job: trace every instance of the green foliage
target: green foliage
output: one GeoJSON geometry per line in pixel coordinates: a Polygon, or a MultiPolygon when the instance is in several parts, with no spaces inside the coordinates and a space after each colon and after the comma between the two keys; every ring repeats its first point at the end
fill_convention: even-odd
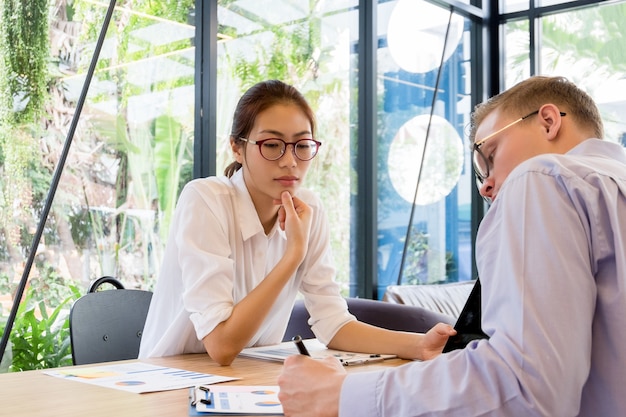
{"type": "MultiPolygon", "coordinates": [[[[160,264],[159,255],[162,246],[161,239],[169,232],[169,224],[181,186],[192,177],[193,139],[189,132],[192,120],[184,121],[171,115],[181,109],[169,109],[165,103],[162,111],[151,120],[131,121],[129,117],[129,100],[150,95],[171,96],[178,88],[193,85],[195,78],[188,74],[157,77],[148,85],[129,78],[129,67],[139,66],[154,59],[166,59],[188,65],[182,52],[192,47],[191,40],[185,38],[164,42],[148,40],[137,34],[143,29],[165,24],[162,20],[187,24],[194,4],[194,0],[168,0],[159,2],[141,0],[133,2],[130,8],[120,7],[115,13],[108,37],[115,54],[99,61],[98,79],[111,81],[115,88],[98,96],[93,102],[116,102],[117,114],[112,118],[100,114],[90,119],[90,128],[109,158],[117,161],[113,212],[114,219],[103,219],[104,213],[94,213],[88,208],[89,216],[77,213],[72,221],[84,226],[83,241],[98,242],[97,253],[101,260],[115,251],[116,269],[123,255],[132,253],[145,264],[140,270],[145,272],[144,281],[152,278],[153,264],[160,264]],[[144,214],[150,211],[155,213],[151,220],[144,214]]],[[[101,6],[85,2],[77,6],[77,17],[81,22],[88,39],[93,39],[100,22],[101,6]]],[[[123,275],[122,271],[116,271],[116,275],[123,275]]]]}
{"type": "Polygon", "coordinates": [[[72,364],[68,314],[68,308],[72,302],[80,297],[80,291],[76,286],[70,285],[71,294],[63,300],[53,309],[49,307],[44,300],[37,300],[35,291],[32,287],[28,289],[24,298],[18,309],[10,339],[12,358],[12,364],[8,367],[11,372],[67,366],[72,364]]]}
{"type": "Polygon", "coordinates": [[[9,247],[17,248],[30,246],[32,239],[32,233],[27,233],[28,226],[33,223],[38,214],[37,210],[44,198],[37,198],[34,193],[40,191],[39,174],[43,168],[37,143],[32,134],[26,127],[20,127],[12,126],[6,121],[0,121],[0,145],[4,158],[0,171],[2,175],[0,182],[0,225],[5,233],[5,240],[1,242],[3,252],[9,247]]]}
{"type": "MultiPolygon", "coordinates": [[[[11,294],[14,289],[9,276],[6,272],[0,272],[0,294],[11,294]]],[[[2,315],[1,304],[0,306],[0,315],[2,315]]]]}
{"type": "Polygon", "coordinates": [[[0,247],[4,258],[15,258],[21,248],[29,246],[32,240],[32,232],[28,233],[27,230],[37,216],[37,209],[43,200],[41,193],[41,174],[46,168],[42,161],[37,140],[39,129],[37,122],[44,113],[44,106],[47,100],[49,48],[48,29],[48,0],[23,1],[19,0],[5,0],[0,3],[0,152],[2,156],[0,164],[0,226],[4,235],[0,247]]]}
{"type": "Polygon", "coordinates": [[[624,35],[626,31],[626,3],[621,3],[599,7],[583,8],[566,13],[547,17],[542,19],[542,47],[550,47],[562,54],[575,57],[575,59],[588,58],[594,61],[597,67],[606,67],[612,72],[626,72],[626,54],[624,50],[624,35]]]}
{"type": "Polygon", "coordinates": [[[68,297],[72,297],[78,288],[59,273],[57,268],[41,258],[37,258],[35,262],[38,274],[37,276],[31,278],[30,283],[30,288],[36,293],[44,297],[48,306],[54,306],[61,305],[68,297]]]}
{"type": "Polygon", "coordinates": [[[154,122],[154,169],[157,186],[160,210],[164,215],[160,229],[163,238],[169,229],[169,224],[175,208],[182,181],[186,182],[191,177],[186,177],[185,172],[189,172],[185,167],[191,168],[193,140],[191,136],[184,131],[180,123],[171,116],[160,116],[154,122]]]}
{"type": "MultiPolygon", "coordinates": [[[[308,81],[315,80],[317,76],[319,53],[316,46],[320,44],[319,33],[320,20],[312,17],[306,20],[306,24],[292,27],[272,26],[267,27],[266,30],[272,33],[272,43],[266,46],[258,45],[256,60],[252,60],[248,57],[235,57],[234,62],[234,71],[241,85],[242,92],[259,82],[268,79],[279,79],[300,87],[308,81]]],[[[314,108],[316,101],[311,101],[311,97],[307,97],[314,108]]]]}
{"type": "Polygon", "coordinates": [[[405,265],[403,271],[403,277],[402,284],[410,284],[412,285],[429,283],[428,271],[429,235],[422,231],[416,230],[412,230],[409,244],[407,250],[405,265]]]}
{"type": "Polygon", "coordinates": [[[144,0],[142,1],[135,1],[133,4],[133,9],[140,10],[145,14],[157,17],[165,18],[169,20],[181,23],[187,23],[190,10],[194,8],[195,0],[161,0],[157,1],[151,0],[144,0]]]}
{"type": "MultiPolygon", "coordinates": [[[[36,259],[25,299],[20,305],[9,348],[13,356],[11,370],[35,369],[65,365],[71,362],[67,316],[69,304],[80,295],[77,288],[70,284],[84,273],[84,260],[99,257],[101,265],[110,266],[113,257],[117,269],[127,258],[140,259],[146,264],[129,273],[152,275],[162,246],[158,233],[167,233],[167,223],[182,183],[191,179],[193,145],[187,124],[167,116],[137,124],[128,122],[128,99],[138,95],[172,91],[177,87],[194,85],[194,77],[186,73],[172,79],[159,79],[147,86],[127,80],[129,64],[162,56],[188,65],[186,56],[175,54],[192,47],[190,38],[164,43],[147,41],[136,34],[137,29],[170,21],[187,23],[195,0],[139,0],[118,6],[106,38],[114,51],[111,55],[103,54],[98,63],[97,80],[114,82],[114,89],[101,93],[97,89],[90,93],[90,103],[107,104],[114,98],[117,111],[113,119],[88,107],[76,133],[62,183],[55,197],[54,208],[46,223],[44,234],[45,256],[36,259]],[[154,219],[146,219],[145,213],[154,210],[154,219]],[[113,186],[111,171],[119,176],[113,186]],[[60,262],[67,268],[60,273],[60,262]],[[101,198],[110,194],[111,200],[101,198]]],[[[72,97],[65,94],[65,76],[83,73],[91,55],[89,50],[99,33],[106,7],[93,2],[33,0],[3,0],[0,4],[0,168],[0,253],[4,264],[0,265],[0,294],[9,294],[15,291],[14,273],[32,239],[32,232],[48,189],[52,165],[56,162],[62,138],[71,118],[72,97]],[[54,18],[53,45],[63,45],[65,56],[75,59],[63,62],[56,54],[56,62],[51,60],[48,35],[49,17],[54,18]],[[57,66],[53,82],[49,82],[48,62],[57,66]],[[47,113],[42,111],[49,98],[53,99],[47,113]],[[67,11],[49,16],[50,9],[67,11]]],[[[6,311],[0,311],[0,322],[6,319],[6,311]]]]}
{"type": "MultiPolygon", "coordinates": [[[[350,178],[349,142],[345,139],[349,134],[349,113],[343,105],[347,99],[348,75],[331,71],[326,66],[333,61],[336,46],[332,45],[322,49],[321,31],[322,23],[319,1],[312,1],[308,3],[309,14],[297,22],[278,25],[260,21],[254,22],[263,27],[251,33],[238,33],[235,29],[220,27],[220,32],[233,38],[232,46],[225,44],[225,67],[221,69],[225,79],[233,77],[240,94],[258,82],[269,79],[279,79],[298,88],[306,98],[317,117],[317,136],[323,143],[322,150],[312,163],[307,176],[306,187],[318,194],[327,208],[327,213],[332,232],[330,243],[336,260],[337,280],[343,285],[342,290],[344,294],[348,292],[350,248],[344,243],[350,239],[349,203],[350,195],[350,178]],[[245,48],[254,51],[254,55],[250,52],[243,57],[234,45],[239,39],[245,43],[254,42],[253,48],[245,48]],[[255,34],[270,35],[262,41],[255,40],[255,34]],[[326,105],[321,105],[322,97],[326,105]],[[323,80],[319,74],[324,74],[323,80]]],[[[235,2],[220,2],[220,7],[231,8],[236,14],[241,12],[235,2]]]]}
{"type": "Polygon", "coordinates": [[[416,230],[412,230],[409,244],[407,248],[406,258],[401,280],[399,284],[404,285],[416,285],[453,282],[457,279],[450,279],[455,275],[456,267],[455,260],[451,252],[444,253],[445,265],[443,269],[439,271],[438,262],[432,260],[431,257],[437,257],[438,251],[429,246],[429,235],[422,231],[416,230]]]}
{"type": "Polygon", "coordinates": [[[3,0],[1,4],[0,27],[0,89],[0,110],[1,118],[11,124],[30,122],[34,120],[41,114],[47,95],[47,65],[49,57],[48,22],[48,0],[31,0],[27,2],[22,0],[3,0]]]}
{"type": "MultiPolygon", "coordinates": [[[[44,297],[48,306],[54,306],[61,303],[68,297],[73,295],[76,287],[68,280],[58,273],[57,269],[43,258],[39,257],[35,259],[35,267],[36,273],[32,275],[29,281],[29,289],[35,294],[40,295],[39,301],[44,297]]],[[[17,286],[6,272],[0,272],[0,294],[13,294],[16,290],[17,286]]]]}

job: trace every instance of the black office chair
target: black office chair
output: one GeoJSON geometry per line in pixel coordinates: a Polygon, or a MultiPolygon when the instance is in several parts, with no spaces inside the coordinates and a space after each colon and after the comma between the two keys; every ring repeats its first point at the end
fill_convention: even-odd
{"type": "MultiPolygon", "coordinates": [[[[360,321],[380,327],[393,330],[417,332],[424,333],[437,323],[442,322],[454,325],[456,318],[420,307],[402,304],[397,304],[376,300],[347,297],[348,310],[360,321]]],[[[304,305],[303,300],[296,300],[283,340],[287,341],[296,335],[300,335],[305,339],[315,337],[307,321],[310,316],[304,305]]]]}
{"type": "Polygon", "coordinates": [[[152,292],[143,290],[125,289],[121,282],[112,277],[106,276],[94,281],[90,286],[87,294],[75,301],[71,308],[69,320],[72,358],[75,365],[137,358],[142,333],[152,296],[152,292]],[[98,291],[99,287],[105,284],[112,284],[117,289],[102,291],[98,291]]]}

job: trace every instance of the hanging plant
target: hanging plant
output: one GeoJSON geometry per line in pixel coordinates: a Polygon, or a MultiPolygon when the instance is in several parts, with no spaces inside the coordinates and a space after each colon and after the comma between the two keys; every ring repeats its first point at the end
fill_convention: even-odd
{"type": "Polygon", "coordinates": [[[31,204],[36,199],[33,193],[37,187],[34,181],[37,172],[41,167],[37,141],[40,120],[43,114],[47,93],[49,49],[48,16],[49,5],[48,0],[1,0],[0,5],[0,202],[0,229],[6,238],[2,240],[0,250],[3,254],[8,253],[14,260],[20,257],[21,248],[28,245],[31,234],[23,232],[33,222],[31,204]]]}
{"type": "Polygon", "coordinates": [[[35,121],[42,111],[47,95],[47,64],[49,55],[48,20],[49,0],[3,0],[0,4],[1,9],[0,24],[0,114],[3,122],[13,126],[24,123],[35,121]]]}

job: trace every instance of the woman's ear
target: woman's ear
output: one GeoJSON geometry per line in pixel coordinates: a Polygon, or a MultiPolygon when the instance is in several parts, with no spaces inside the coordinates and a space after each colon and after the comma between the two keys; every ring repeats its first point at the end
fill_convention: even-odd
{"type": "Polygon", "coordinates": [[[232,136],[231,135],[230,141],[231,149],[235,158],[235,159],[239,164],[243,164],[243,154],[244,148],[241,141],[240,140],[238,144],[232,136]]]}
{"type": "Polygon", "coordinates": [[[540,122],[545,132],[545,138],[550,141],[556,139],[561,128],[561,122],[562,114],[557,106],[553,104],[549,103],[544,105],[539,109],[538,116],[540,122]]]}

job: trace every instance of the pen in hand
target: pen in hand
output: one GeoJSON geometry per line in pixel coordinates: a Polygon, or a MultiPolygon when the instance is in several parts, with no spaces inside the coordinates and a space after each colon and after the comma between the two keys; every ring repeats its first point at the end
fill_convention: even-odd
{"type": "Polygon", "coordinates": [[[299,353],[303,355],[310,356],[310,355],[306,347],[303,342],[302,337],[299,335],[295,335],[292,339],[298,349],[299,353]]]}

